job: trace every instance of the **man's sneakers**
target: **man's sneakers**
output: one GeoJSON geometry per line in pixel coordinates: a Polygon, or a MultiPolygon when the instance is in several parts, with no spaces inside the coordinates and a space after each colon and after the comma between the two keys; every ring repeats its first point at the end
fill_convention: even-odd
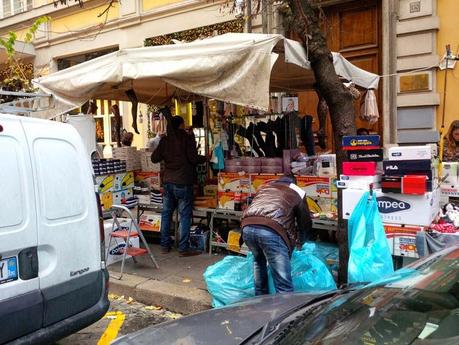
{"type": "Polygon", "coordinates": [[[179,251],[179,256],[182,257],[196,256],[201,254],[201,251],[189,249],[184,251],[179,251]]]}

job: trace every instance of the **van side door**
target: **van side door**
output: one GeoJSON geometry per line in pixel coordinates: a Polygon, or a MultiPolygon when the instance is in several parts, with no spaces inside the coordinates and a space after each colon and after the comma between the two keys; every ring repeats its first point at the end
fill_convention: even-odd
{"type": "Polygon", "coordinates": [[[0,115],[0,344],[32,332],[42,327],[43,303],[39,287],[38,270],[39,265],[37,253],[37,219],[35,202],[34,183],[30,157],[25,134],[18,116],[12,116],[0,115]]]}
{"type": "Polygon", "coordinates": [[[40,261],[39,277],[44,306],[44,327],[87,309],[96,304],[103,293],[103,274],[101,267],[100,239],[97,207],[90,161],[79,135],[72,126],[52,121],[46,122],[23,119],[23,123],[32,155],[32,168],[37,180],[36,193],[38,228],[38,257],[40,261]]]}

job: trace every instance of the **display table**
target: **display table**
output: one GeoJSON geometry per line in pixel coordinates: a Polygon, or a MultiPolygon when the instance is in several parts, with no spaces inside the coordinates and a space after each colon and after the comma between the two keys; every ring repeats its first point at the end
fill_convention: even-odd
{"type": "MultiPolygon", "coordinates": [[[[240,221],[243,213],[242,211],[237,211],[226,209],[220,209],[197,209],[195,210],[208,213],[209,217],[209,227],[211,234],[210,233],[209,250],[209,254],[211,254],[214,247],[219,247],[227,249],[229,245],[224,241],[213,241],[213,235],[218,235],[214,230],[213,224],[214,219],[224,219],[240,221]]],[[[328,220],[312,219],[313,229],[332,231],[336,231],[338,226],[337,220],[328,220]]],[[[247,254],[247,250],[241,249],[240,253],[245,255],[247,254]]]]}

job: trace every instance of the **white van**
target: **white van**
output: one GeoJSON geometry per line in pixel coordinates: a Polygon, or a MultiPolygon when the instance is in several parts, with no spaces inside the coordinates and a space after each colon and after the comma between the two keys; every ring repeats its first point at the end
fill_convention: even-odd
{"type": "Polygon", "coordinates": [[[100,319],[108,309],[108,277],[103,256],[103,228],[95,190],[91,164],[79,134],[72,126],[57,122],[0,114],[0,344],[48,344],[77,331],[100,319]]]}

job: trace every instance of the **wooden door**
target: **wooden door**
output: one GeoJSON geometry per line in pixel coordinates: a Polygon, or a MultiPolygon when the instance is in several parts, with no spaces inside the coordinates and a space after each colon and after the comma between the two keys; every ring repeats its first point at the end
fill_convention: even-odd
{"type": "MultiPolygon", "coordinates": [[[[381,0],[368,0],[364,1],[358,0],[346,4],[327,7],[323,9],[325,14],[324,19],[323,26],[330,50],[340,53],[353,64],[367,71],[380,74],[381,70],[381,0]]],[[[300,94],[299,103],[300,112],[316,115],[317,98],[314,91],[309,91],[300,94]]],[[[367,128],[372,132],[378,133],[382,136],[382,118],[376,124],[371,125],[366,121],[360,119],[360,105],[364,98],[364,94],[362,93],[361,99],[355,102],[356,112],[356,124],[357,128],[367,128]]],[[[327,120],[327,149],[332,149],[332,134],[330,122],[327,120]]],[[[381,92],[377,90],[376,95],[378,100],[379,110],[381,115],[381,92]]]]}

